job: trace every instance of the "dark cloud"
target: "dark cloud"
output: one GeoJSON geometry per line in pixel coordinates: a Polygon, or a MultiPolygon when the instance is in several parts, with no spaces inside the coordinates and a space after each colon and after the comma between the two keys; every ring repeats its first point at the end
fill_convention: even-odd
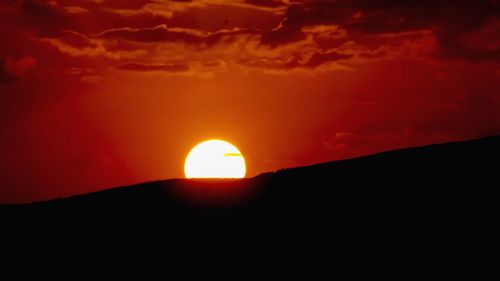
{"type": "Polygon", "coordinates": [[[466,48],[479,50],[487,52],[494,52],[500,50],[500,17],[491,21],[487,22],[482,26],[467,33],[463,35],[460,39],[461,42],[466,48]]]}
{"type": "Polygon", "coordinates": [[[13,82],[16,80],[17,80],[17,76],[13,73],[8,70],[6,60],[2,58],[0,58],[0,84],[3,84],[13,82]]]}
{"type": "MultiPolygon", "coordinates": [[[[278,28],[265,32],[262,36],[261,43],[273,47],[303,40],[308,33],[304,31],[304,27],[318,25],[336,25],[347,31],[346,40],[363,43],[367,37],[390,33],[395,34],[423,30],[431,30],[437,38],[437,56],[441,58],[450,58],[459,57],[473,60],[478,59],[486,60],[499,57],[498,48],[493,49],[469,48],[475,44],[464,45],[463,36],[480,29],[485,34],[484,38],[489,38],[497,34],[492,26],[481,28],[483,26],[500,18],[500,2],[488,0],[469,1],[465,0],[453,1],[432,1],[428,0],[420,1],[397,1],[387,0],[381,1],[359,0],[341,0],[337,1],[296,1],[288,9],[284,17],[285,19],[278,28]]],[[[329,41],[316,41],[320,45],[329,41]]],[[[477,38],[471,41],[482,41],[477,38]]],[[[485,44],[492,46],[491,42],[485,44]]]]}
{"type": "Polygon", "coordinates": [[[225,62],[221,60],[210,60],[206,61],[186,61],[166,63],[126,63],[116,66],[116,69],[124,71],[127,71],[139,73],[150,73],[173,74],[182,74],[195,75],[199,74],[203,75],[209,74],[223,69],[227,66],[225,62]]]}
{"type": "MultiPolygon", "coordinates": [[[[330,53],[315,53],[308,59],[304,61],[300,60],[295,57],[290,58],[284,61],[280,60],[271,60],[262,58],[246,59],[241,59],[237,62],[242,66],[275,71],[286,71],[300,69],[314,70],[318,68],[335,62],[342,63],[342,61],[347,60],[354,56],[350,54],[345,54],[334,52],[330,53]]],[[[330,67],[330,69],[335,69],[335,67],[330,67]]]]}
{"type": "Polygon", "coordinates": [[[0,83],[4,84],[13,82],[17,80],[25,74],[30,68],[34,67],[38,63],[35,58],[27,56],[17,60],[10,58],[4,59],[6,58],[0,58],[0,83]]]}
{"type": "Polygon", "coordinates": [[[66,1],[24,0],[18,2],[21,4],[9,4],[10,8],[16,10],[20,28],[25,28],[35,32],[38,36],[45,37],[57,37],[61,30],[70,30],[85,34],[94,34],[107,29],[127,27],[126,26],[141,28],[148,26],[156,26],[165,23],[165,18],[161,15],[162,10],[155,6],[158,12],[153,9],[145,11],[141,9],[146,5],[157,2],[149,0],[104,1],[88,1],[84,0],[66,1]]]}
{"type": "Polygon", "coordinates": [[[25,24],[31,28],[35,28],[39,35],[46,36],[51,36],[53,35],[62,29],[66,29],[73,30],[78,28],[78,24],[74,20],[71,14],[65,11],[54,1],[30,0],[23,0],[20,9],[20,16],[25,19],[25,24]]]}
{"type": "Polygon", "coordinates": [[[347,54],[343,54],[334,52],[332,53],[324,53],[326,54],[318,53],[314,53],[312,57],[310,58],[306,64],[306,66],[313,68],[314,68],[328,62],[343,60],[353,57],[353,55],[347,54]]]}
{"type": "MultiPolygon", "coordinates": [[[[118,1],[102,1],[96,4],[100,7],[113,8],[126,9],[139,9],[145,5],[154,1],[150,0],[120,0],[118,1]]],[[[91,2],[93,1],[89,1],[87,2],[91,2]]]]}
{"type": "Polygon", "coordinates": [[[186,30],[174,30],[170,29],[165,25],[161,25],[151,28],[134,29],[132,28],[122,28],[107,30],[101,33],[98,37],[105,38],[114,38],[127,40],[139,42],[182,42],[190,44],[199,44],[203,41],[203,37],[201,35],[187,32],[186,30]]]}
{"type": "Polygon", "coordinates": [[[281,45],[299,41],[305,39],[306,35],[296,26],[287,24],[286,18],[280,25],[280,26],[273,30],[268,32],[263,33],[261,37],[261,43],[264,45],[268,45],[272,47],[276,47],[281,45]]]}
{"type": "Polygon", "coordinates": [[[120,39],[138,42],[147,43],[174,42],[183,43],[193,45],[199,45],[205,43],[209,45],[212,45],[221,41],[227,38],[242,34],[248,34],[255,33],[256,31],[244,29],[222,30],[211,33],[204,33],[197,30],[181,28],[169,28],[165,25],[161,25],[151,28],[134,29],[132,28],[122,28],[107,30],[99,34],[99,38],[107,38],[120,39]]]}
{"type": "Polygon", "coordinates": [[[267,32],[262,35],[262,44],[269,45],[273,47],[301,40],[305,38],[305,33],[301,30],[306,26],[325,24],[335,24],[347,21],[352,13],[350,10],[339,9],[336,3],[320,2],[315,2],[311,3],[301,3],[295,4],[289,7],[279,27],[267,32]]]}
{"type": "Polygon", "coordinates": [[[313,69],[318,67],[329,62],[333,62],[341,60],[349,59],[349,58],[353,57],[353,55],[337,53],[338,52],[335,52],[331,53],[314,53],[311,57],[307,62],[303,63],[298,62],[298,60],[294,59],[289,62],[285,64],[285,68],[295,68],[300,67],[305,68],[309,68],[313,69]]]}
{"type": "Polygon", "coordinates": [[[226,4],[222,1],[161,1],[139,0],[111,1],[57,1],[26,0],[22,1],[11,1],[5,5],[18,10],[20,19],[18,27],[20,32],[34,32],[35,36],[55,46],[61,53],[70,53],[74,57],[94,57],[105,56],[115,61],[109,67],[114,67],[116,60],[143,63],[155,62],[170,63],[172,52],[168,48],[185,50],[189,52],[201,50],[207,51],[206,57],[199,58],[199,54],[191,54],[199,61],[219,59],[239,64],[243,61],[257,62],[250,65],[275,66],[282,69],[306,68],[315,69],[329,62],[352,59],[375,59],[405,57],[426,56],[430,59],[449,59],[460,58],[472,61],[490,61],[500,59],[500,43],[495,39],[499,34],[499,1],[485,0],[470,1],[390,0],[375,1],[364,0],[311,1],[248,0],[226,4]],[[266,24],[261,24],[261,18],[252,17],[255,11],[280,11],[280,13],[264,12],[266,24]],[[221,54],[218,43],[231,50],[221,54]],[[236,13],[233,19],[225,14],[236,13]],[[418,52],[424,46],[425,52],[418,52]],[[172,17],[165,15],[171,13],[172,17]]]}
{"type": "Polygon", "coordinates": [[[441,33],[440,42],[441,42],[439,55],[443,58],[462,58],[474,61],[485,61],[500,60],[500,17],[487,21],[482,25],[463,31],[459,31],[449,34],[441,33]]]}
{"type": "Polygon", "coordinates": [[[224,61],[220,60],[211,60],[209,61],[205,61],[201,63],[202,66],[206,68],[212,69],[216,69],[221,68],[227,65],[226,64],[224,61]]]}
{"type": "Polygon", "coordinates": [[[276,0],[245,0],[246,3],[258,6],[261,6],[273,8],[284,6],[284,4],[282,1],[276,0]]]}
{"type": "Polygon", "coordinates": [[[362,58],[373,59],[384,57],[386,54],[386,52],[385,51],[384,51],[373,52],[375,53],[365,52],[361,53],[358,55],[362,58]]]}
{"type": "Polygon", "coordinates": [[[64,30],[59,34],[58,38],[70,46],[81,49],[84,48],[92,48],[96,47],[96,44],[91,41],[88,37],[80,33],[68,30],[64,30]]]}
{"type": "Polygon", "coordinates": [[[177,73],[186,72],[190,70],[189,64],[185,63],[167,64],[148,64],[132,63],[128,63],[117,66],[117,69],[122,70],[138,72],[162,72],[177,73]]]}

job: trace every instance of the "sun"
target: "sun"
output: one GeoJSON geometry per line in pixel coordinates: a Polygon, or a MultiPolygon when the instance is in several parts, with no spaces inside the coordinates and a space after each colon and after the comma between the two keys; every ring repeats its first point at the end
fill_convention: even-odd
{"type": "Polygon", "coordinates": [[[185,160],[184,170],[186,178],[244,178],[246,173],[246,166],[244,158],[240,151],[233,145],[228,142],[221,140],[207,140],[197,145],[190,151],[185,160]]]}

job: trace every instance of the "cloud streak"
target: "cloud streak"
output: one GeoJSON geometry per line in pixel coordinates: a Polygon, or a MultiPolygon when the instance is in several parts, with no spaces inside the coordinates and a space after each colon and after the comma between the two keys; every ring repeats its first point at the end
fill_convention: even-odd
{"type": "Polygon", "coordinates": [[[121,64],[121,65],[117,66],[117,69],[121,70],[137,72],[162,72],[175,73],[186,72],[190,70],[189,64],[181,64],[183,63],[175,64],[147,64],[131,63],[121,64]]]}

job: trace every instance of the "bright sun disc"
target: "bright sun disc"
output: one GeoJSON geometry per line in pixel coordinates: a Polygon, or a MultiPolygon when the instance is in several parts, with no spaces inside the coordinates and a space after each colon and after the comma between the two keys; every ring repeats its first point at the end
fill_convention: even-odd
{"type": "Polygon", "coordinates": [[[233,145],[225,141],[219,140],[208,140],[196,145],[190,152],[186,158],[184,168],[186,178],[245,178],[246,167],[244,158],[239,150],[233,145]]]}

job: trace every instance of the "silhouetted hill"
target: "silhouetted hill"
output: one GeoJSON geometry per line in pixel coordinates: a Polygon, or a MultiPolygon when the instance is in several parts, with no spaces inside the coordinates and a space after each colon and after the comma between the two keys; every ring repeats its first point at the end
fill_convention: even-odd
{"type": "Polygon", "coordinates": [[[289,220],[335,218],[343,219],[350,218],[392,220],[405,220],[430,216],[436,221],[438,216],[471,212],[476,212],[491,191],[498,186],[497,176],[500,165],[500,137],[489,137],[478,140],[435,145],[387,152],[359,158],[284,170],[260,175],[254,178],[239,180],[186,180],[182,179],[159,181],[118,188],[69,198],[18,206],[1,206],[2,215],[37,215],[58,216],[70,214],[77,216],[114,217],[159,217],[163,219],[196,218],[249,218],[289,220]]]}
{"type": "Polygon", "coordinates": [[[205,254],[206,261],[215,262],[214,255],[223,251],[227,260],[238,263],[240,258],[247,260],[254,256],[273,264],[279,262],[300,267],[310,259],[314,267],[323,262],[323,270],[331,268],[330,256],[335,257],[335,263],[347,271],[369,276],[378,271],[395,275],[400,270],[412,276],[429,276],[439,270],[444,277],[450,274],[464,276],[468,267],[468,276],[478,276],[472,265],[489,263],[479,249],[488,249],[495,238],[496,212],[500,150],[500,136],[483,139],[399,150],[353,159],[278,171],[243,180],[171,180],[152,182],[108,190],[69,198],[18,206],[0,206],[0,217],[3,240],[19,251],[19,247],[30,249],[44,246],[42,253],[53,252],[54,248],[66,248],[70,253],[77,249],[113,248],[116,252],[147,249],[156,250],[159,256],[174,252],[192,257],[187,248],[205,254]],[[277,262],[269,251],[279,255],[277,262]]]}

